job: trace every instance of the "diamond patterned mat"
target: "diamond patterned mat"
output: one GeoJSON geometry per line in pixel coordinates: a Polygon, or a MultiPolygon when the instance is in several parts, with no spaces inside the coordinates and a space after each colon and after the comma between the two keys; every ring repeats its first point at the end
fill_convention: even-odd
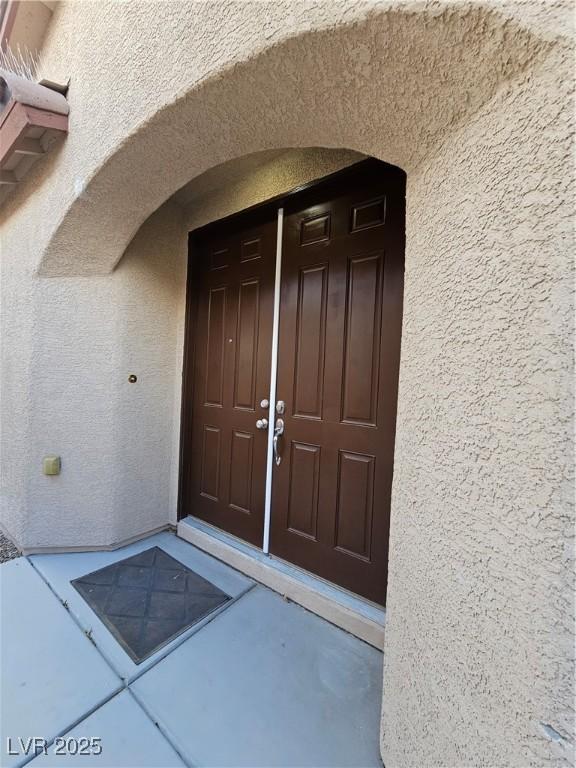
{"type": "Polygon", "coordinates": [[[140,553],[73,580],[71,583],[111,632],[137,665],[164,645],[232,598],[227,594],[158,547],[153,547],[140,553]]]}

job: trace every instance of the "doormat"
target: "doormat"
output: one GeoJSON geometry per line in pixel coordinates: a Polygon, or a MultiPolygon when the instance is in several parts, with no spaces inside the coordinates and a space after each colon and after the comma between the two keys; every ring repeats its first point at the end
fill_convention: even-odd
{"type": "Polygon", "coordinates": [[[170,641],[231,599],[231,597],[156,546],[74,580],[71,583],[118,641],[137,665],[170,641]]]}

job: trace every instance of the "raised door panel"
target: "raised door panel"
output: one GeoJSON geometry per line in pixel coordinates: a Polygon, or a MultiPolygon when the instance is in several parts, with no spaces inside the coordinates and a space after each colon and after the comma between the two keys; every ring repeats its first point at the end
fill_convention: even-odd
{"type": "Polygon", "coordinates": [[[382,253],[351,257],[348,262],[346,294],[346,318],[344,338],[344,361],[341,417],[342,421],[375,426],[377,422],[378,383],[380,347],[381,297],[381,275],[382,253]]]}
{"type": "Polygon", "coordinates": [[[210,250],[210,271],[217,271],[225,269],[231,265],[232,255],[230,248],[227,247],[223,248],[215,248],[210,250]]]}
{"type": "Polygon", "coordinates": [[[312,539],[316,539],[317,535],[319,492],[319,483],[321,450],[320,446],[301,443],[293,441],[290,450],[290,474],[288,508],[288,526],[293,532],[312,539]]]}
{"type": "Polygon", "coordinates": [[[373,200],[363,201],[352,206],[351,217],[351,231],[352,233],[382,225],[385,223],[386,205],[386,197],[379,197],[373,200]]]}
{"type": "Polygon", "coordinates": [[[250,514],[252,506],[253,453],[253,445],[254,437],[251,433],[234,430],[232,434],[231,445],[230,468],[229,501],[229,506],[233,509],[250,514]]]}
{"type": "Polygon", "coordinates": [[[240,258],[240,262],[244,263],[260,259],[262,255],[262,242],[260,237],[253,237],[242,240],[241,245],[240,258]]]}
{"type": "Polygon", "coordinates": [[[370,561],[371,548],[375,461],[376,457],[352,453],[341,449],[338,459],[338,474],[337,481],[338,489],[335,528],[335,546],[348,554],[370,561]]]}
{"type": "Polygon", "coordinates": [[[300,245],[305,246],[327,241],[330,239],[331,214],[328,212],[312,216],[301,221],[300,228],[300,245]]]}
{"type": "Polygon", "coordinates": [[[225,337],[226,329],[227,287],[222,286],[215,288],[211,288],[208,295],[207,322],[205,377],[204,392],[205,392],[204,403],[209,406],[222,406],[224,394],[225,337]]]}
{"type": "Polygon", "coordinates": [[[259,322],[260,286],[257,278],[240,283],[239,289],[234,380],[234,408],[255,410],[257,361],[259,322]]]}
{"type": "Polygon", "coordinates": [[[322,418],[325,335],[328,270],[327,265],[316,265],[301,269],[299,273],[298,295],[297,300],[296,347],[294,380],[293,411],[295,416],[318,419],[322,418]]]}
{"type": "Polygon", "coordinates": [[[201,457],[201,476],[200,491],[201,495],[213,501],[219,501],[219,490],[221,447],[221,430],[217,427],[209,425],[204,425],[203,430],[202,452],[201,457]]]}

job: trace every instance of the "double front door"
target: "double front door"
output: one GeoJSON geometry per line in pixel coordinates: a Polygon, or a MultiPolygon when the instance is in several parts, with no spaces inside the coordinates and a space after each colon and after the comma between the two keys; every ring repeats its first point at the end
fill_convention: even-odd
{"type": "Polygon", "coordinates": [[[380,604],[385,604],[389,522],[400,345],[403,285],[404,177],[398,169],[370,160],[271,206],[211,226],[191,238],[184,407],[181,515],[193,515],[296,565],[380,604]]]}

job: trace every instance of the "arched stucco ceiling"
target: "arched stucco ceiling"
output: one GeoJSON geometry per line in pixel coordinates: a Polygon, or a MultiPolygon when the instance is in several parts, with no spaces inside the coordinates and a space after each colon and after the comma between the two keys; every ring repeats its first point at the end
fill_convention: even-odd
{"type": "Polygon", "coordinates": [[[328,149],[315,147],[268,150],[243,156],[213,167],[193,179],[169,199],[182,208],[184,226],[189,231],[287,193],[304,184],[309,183],[366,159],[365,155],[345,149],[328,149]]]}
{"type": "Polygon", "coordinates": [[[249,176],[258,169],[267,164],[276,162],[284,155],[290,154],[290,150],[279,148],[243,156],[213,167],[193,179],[175,193],[173,199],[179,204],[185,207],[193,204],[221,188],[226,184],[236,184],[244,177],[249,176]]]}
{"type": "Polygon", "coordinates": [[[314,146],[344,147],[385,160],[410,172],[503,85],[526,69],[552,43],[531,33],[487,4],[449,3],[390,3],[368,7],[362,19],[333,28],[306,32],[271,47],[182,91],[117,145],[91,173],[89,179],[68,204],[50,237],[39,266],[40,276],[105,274],[113,269],[142,222],[171,195],[205,170],[243,155],[279,148],[314,146]]]}

